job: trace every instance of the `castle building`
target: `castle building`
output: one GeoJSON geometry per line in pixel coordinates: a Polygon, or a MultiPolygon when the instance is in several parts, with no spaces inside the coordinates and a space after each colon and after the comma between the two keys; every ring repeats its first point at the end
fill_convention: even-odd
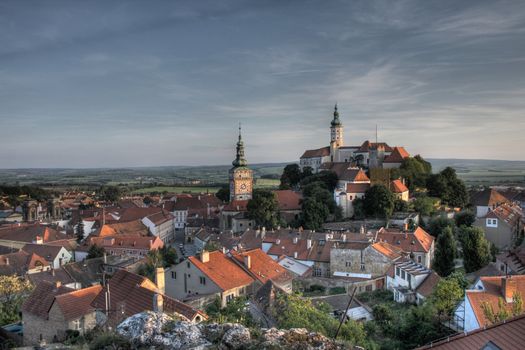
{"type": "Polygon", "coordinates": [[[248,200],[252,198],[253,178],[253,171],[247,167],[248,164],[244,152],[244,145],[241,134],[241,128],[239,125],[239,135],[236,147],[236,158],[232,163],[233,167],[229,170],[230,194],[230,202],[236,200],[248,200]]]}
{"type": "Polygon", "coordinates": [[[408,152],[402,147],[391,147],[387,144],[382,142],[371,142],[367,140],[363,142],[360,146],[344,146],[344,130],[343,125],[340,120],[337,104],[334,109],[333,118],[330,124],[330,145],[322,148],[310,150],[306,150],[300,158],[300,168],[311,167],[315,173],[321,170],[330,170],[335,163],[350,163],[347,165],[363,168],[395,168],[399,167],[404,159],[410,156],[408,152]]]}

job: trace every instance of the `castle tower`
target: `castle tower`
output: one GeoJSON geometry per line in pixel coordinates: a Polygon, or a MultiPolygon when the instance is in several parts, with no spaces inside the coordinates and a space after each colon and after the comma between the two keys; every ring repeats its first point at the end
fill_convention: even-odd
{"type": "Polygon", "coordinates": [[[229,170],[230,194],[230,201],[237,200],[248,200],[252,198],[253,178],[253,174],[252,170],[248,168],[244,152],[244,145],[241,134],[241,127],[239,124],[239,135],[236,147],[236,158],[232,163],[233,167],[229,170]]]}
{"type": "Polygon", "coordinates": [[[334,108],[333,118],[331,122],[330,131],[331,137],[330,144],[330,148],[331,162],[335,162],[339,161],[338,153],[337,151],[340,147],[344,146],[343,133],[343,126],[340,120],[337,105],[337,103],[334,108]]]}

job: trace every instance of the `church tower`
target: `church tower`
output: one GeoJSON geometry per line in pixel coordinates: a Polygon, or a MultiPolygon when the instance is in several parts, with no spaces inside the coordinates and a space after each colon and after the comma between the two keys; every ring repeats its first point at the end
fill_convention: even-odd
{"type": "Polygon", "coordinates": [[[229,170],[230,194],[230,202],[234,200],[248,200],[252,198],[253,176],[252,170],[248,168],[244,153],[244,146],[241,134],[241,127],[239,124],[239,135],[236,147],[236,158],[232,163],[233,167],[229,170]]]}
{"type": "Polygon", "coordinates": [[[331,122],[330,131],[331,136],[330,145],[330,154],[332,162],[338,162],[339,160],[338,153],[338,149],[344,145],[343,134],[343,126],[339,118],[338,107],[337,109],[337,103],[334,108],[333,118],[331,122]]]}

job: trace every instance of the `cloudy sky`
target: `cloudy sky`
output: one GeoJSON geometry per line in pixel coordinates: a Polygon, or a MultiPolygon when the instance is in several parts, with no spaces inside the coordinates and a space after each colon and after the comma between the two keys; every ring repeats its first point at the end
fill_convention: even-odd
{"type": "Polygon", "coordinates": [[[0,167],[80,167],[227,164],[233,159],[238,122],[242,122],[248,160],[252,163],[296,161],[305,149],[328,145],[329,125],[334,103],[338,102],[347,145],[356,145],[375,137],[375,124],[379,125],[379,139],[393,145],[404,145],[410,153],[430,158],[472,158],[525,160],[525,1],[512,1],[321,1],[38,1],[0,0],[0,167]]]}

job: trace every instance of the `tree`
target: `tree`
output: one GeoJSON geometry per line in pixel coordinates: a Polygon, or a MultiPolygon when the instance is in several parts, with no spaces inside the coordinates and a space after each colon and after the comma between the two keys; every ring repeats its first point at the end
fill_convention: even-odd
{"type": "Polygon", "coordinates": [[[414,200],[413,204],[414,210],[420,214],[422,216],[430,216],[434,213],[435,209],[435,199],[425,196],[419,196],[414,200]]]}
{"type": "Polygon", "coordinates": [[[469,227],[472,226],[476,219],[476,218],[475,214],[471,211],[465,210],[466,211],[462,211],[455,215],[454,219],[457,227],[465,226],[469,227]]]}
{"type": "Polygon", "coordinates": [[[253,193],[253,198],[247,203],[247,214],[249,218],[255,221],[256,225],[272,229],[280,224],[281,219],[280,218],[279,208],[276,196],[274,192],[266,190],[255,190],[253,193]]]}
{"type": "Polygon", "coordinates": [[[230,198],[230,190],[228,186],[223,186],[216,192],[215,196],[219,199],[224,202],[229,202],[230,198]]]}
{"type": "Polygon", "coordinates": [[[10,276],[0,275],[0,326],[16,322],[20,319],[19,316],[21,305],[33,287],[28,280],[24,280],[16,276],[10,276]]]}
{"type": "Polygon", "coordinates": [[[437,239],[435,251],[433,264],[433,268],[440,276],[445,277],[451,274],[454,270],[455,265],[454,260],[456,256],[456,245],[452,230],[450,227],[446,227],[443,232],[439,235],[437,239]]]}
{"type": "Polygon", "coordinates": [[[325,184],[325,188],[332,193],[337,185],[338,177],[334,172],[325,170],[307,177],[304,177],[301,181],[301,188],[303,188],[307,185],[314,182],[322,182],[325,184]]]}
{"type": "Polygon", "coordinates": [[[149,206],[153,201],[151,197],[149,196],[145,196],[143,199],[143,203],[147,206],[149,206]]]}
{"type": "Polygon", "coordinates": [[[365,219],[366,215],[366,213],[364,207],[364,202],[363,198],[355,198],[352,203],[353,208],[354,212],[354,217],[352,217],[356,220],[360,220],[365,219]]]}
{"type": "Polygon", "coordinates": [[[84,224],[82,219],[79,215],[79,220],[77,224],[77,242],[80,243],[84,238],[85,233],[84,230],[84,224]]]}
{"type": "Polygon", "coordinates": [[[464,292],[463,287],[462,289],[457,280],[453,278],[446,278],[440,280],[437,284],[432,293],[431,300],[433,304],[436,309],[439,316],[443,317],[450,316],[454,310],[459,301],[463,298],[464,292]]]}
{"type": "Polygon", "coordinates": [[[438,217],[432,218],[429,222],[427,226],[427,230],[429,233],[435,237],[439,237],[442,232],[447,228],[451,228],[455,227],[453,221],[449,219],[444,216],[440,216],[438,217]]]}
{"type": "Polygon", "coordinates": [[[91,259],[96,258],[103,257],[105,251],[104,247],[100,247],[95,244],[94,244],[89,248],[88,252],[87,259],[91,259]]]}
{"type": "Polygon", "coordinates": [[[464,266],[467,273],[475,271],[487,265],[491,260],[490,243],[485,239],[483,230],[478,227],[468,227],[462,226],[459,230],[459,237],[462,247],[464,266]]]}
{"type": "Polygon", "coordinates": [[[120,188],[116,186],[102,186],[100,190],[100,198],[105,201],[112,202],[116,202],[120,199],[121,193],[120,188]]]}
{"type": "Polygon", "coordinates": [[[407,212],[409,208],[408,205],[409,204],[405,201],[400,199],[396,199],[394,203],[394,211],[399,212],[407,212]]]}
{"type": "Polygon", "coordinates": [[[294,163],[295,164],[290,164],[286,165],[281,176],[280,181],[280,189],[291,189],[297,187],[303,177],[300,166],[294,163]]]}
{"type": "Polygon", "coordinates": [[[323,202],[318,202],[314,197],[308,197],[303,200],[302,205],[301,221],[303,226],[307,229],[314,230],[320,230],[323,224],[327,219],[330,213],[328,208],[323,202]]]}
{"type": "Polygon", "coordinates": [[[177,263],[178,256],[177,255],[176,249],[168,245],[165,245],[159,250],[162,257],[164,267],[168,267],[177,263]]]}
{"type": "Polygon", "coordinates": [[[468,203],[468,192],[463,181],[458,178],[455,169],[448,167],[439,172],[441,173],[431,175],[427,180],[427,187],[428,191],[431,196],[441,198],[442,202],[454,207],[465,207],[468,203]]]}
{"type": "Polygon", "coordinates": [[[365,192],[364,203],[364,208],[367,215],[376,217],[387,218],[391,216],[394,208],[394,201],[395,197],[389,189],[383,185],[374,185],[365,192]]]}
{"type": "Polygon", "coordinates": [[[414,157],[409,157],[404,159],[399,169],[398,174],[393,173],[392,175],[394,176],[398,175],[405,178],[407,185],[410,191],[414,191],[418,187],[424,187],[426,184],[426,180],[431,173],[432,169],[430,162],[425,161],[421,156],[417,155],[414,157]]]}

